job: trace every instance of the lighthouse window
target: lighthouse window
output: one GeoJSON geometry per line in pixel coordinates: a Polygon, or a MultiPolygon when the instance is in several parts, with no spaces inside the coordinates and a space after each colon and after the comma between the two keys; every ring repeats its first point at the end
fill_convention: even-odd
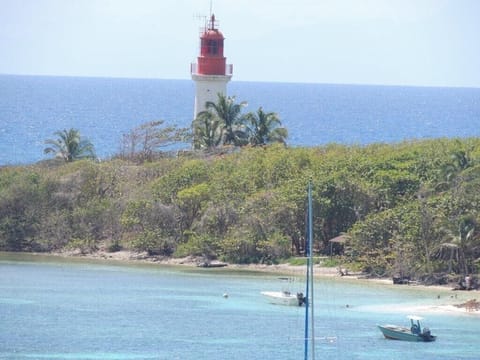
{"type": "Polygon", "coordinates": [[[218,45],[217,41],[213,40],[209,40],[208,43],[208,53],[211,54],[217,54],[218,52],[218,45]]]}

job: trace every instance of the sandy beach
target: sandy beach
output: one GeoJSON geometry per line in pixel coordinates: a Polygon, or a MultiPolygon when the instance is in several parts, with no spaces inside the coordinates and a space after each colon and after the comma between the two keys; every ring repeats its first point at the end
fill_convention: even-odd
{"type": "MultiPolygon", "coordinates": [[[[415,283],[408,285],[393,285],[392,279],[382,278],[367,278],[360,274],[352,274],[341,276],[337,268],[314,265],[314,273],[316,277],[334,277],[336,281],[350,281],[370,283],[374,282],[381,285],[414,288],[419,291],[435,292],[436,296],[432,299],[432,303],[427,305],[405,304],[400,304],[397,308],[400,313],[423,314],[439,313],[456,315],[475,316],[480,318],[480,292],[476,290],[468,291],[454,291],[452,285],[441,286],[437,285],[428,286],[415,283]]],[[[234,271],[246,271],[272,273],[288,276],[303,276],[306,267],[287,264],[266,265],[262,264],[229,264],[216,261],[210,262],[206,267],[203,259],[198,257],[172,258],[173,257],[150,256],[146,253],[138,253],[124,250],[115,252],[107,252],[101,250],[93,253],[83,254],[76,251],[53,253],[52,255],[68,258],[83,258],[88,259],[136,263],[140,262],[157,264],[167,266],[203,267],[210,269],[221,267],[230,269],[234,271]]],[[[383,311],[379,307],[376,311],[383,311]]]]}

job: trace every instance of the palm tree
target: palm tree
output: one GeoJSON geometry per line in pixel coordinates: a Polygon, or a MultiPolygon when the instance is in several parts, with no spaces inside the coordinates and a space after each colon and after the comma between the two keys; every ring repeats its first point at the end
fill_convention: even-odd
{"type": "Polygon", "coordinates": [[[220,120],[221,124],[224,145],[232,145],[239,146],[244,145],[249,141],[244,123],[244,118],[241,114],[242,108],[246,106],[247,102],[242,102],[238,104],[235,101],[235,97],[228,97],[218,93],[218,103],[207,101],[205,105],[206,110],[212,114],[214,118],[220,120]]]}
{"type": "Polygon", "coordinates": [[[216,147],[221,143],[222,139],[222,129],[220,125],[220,120],[214,117],[212,113],[207,111],[202,111],[193,122],[194,135],[193,142],[194,149],[206,149],[210,150],[216,147]]]}
{"type": "Polygon", "coordinates": [[[70,162],[81,159],[90,158],[95,158],[94,147],[90,141],[86,139],[82,139],[79,130],[71,128],[70,130],[57,131],[53,134],[59,138],[55,139],[49,139],[45,141],[45,144],[51,146],[44,148],[44,153],[47,154],[54,153],[55,157],[63,159],[66,162],[70,162]]]}
{"type": "MultiPolygon", "coordinates": [[[[451,161],[443,166],[441,170],[444,175],[445,181],[438,184],[437,187],[448,188],[448,185],[452,184],[461,172],[475,165],[475,163],[470,154],[471,150],[456,149],[450,156],[451,161]]],[[[458,147],[461,147],[458,139],[456,142],[458,147]]]]}
{"type": "Polygon", "coordinates": [[[465,275],[469,273],[469,243],[473,240],[475,229],[475,223],[473,219],[467,216],[460,219],[457,232],[453,232],[449,229],[445,228],[442,229],[446,235],[447,241],[440,244],[437,253],[437,258],[441,259],[448,260],[448,273],[452,272],[452,263],[456,261],[457,265],[456,270],[463,273],[465,275]]]}
{"type": "Polygon", "coordinates": [[[250,143],[253,145],[263,145],[274,142],[279,142],[285,144],[288,133],[286,128],[281,127],[281,122],[276,113],[272,112],[265,113],[261,106],[256,113],[249,113],[246,115],[246,119],[249,123],[250,143]]]}

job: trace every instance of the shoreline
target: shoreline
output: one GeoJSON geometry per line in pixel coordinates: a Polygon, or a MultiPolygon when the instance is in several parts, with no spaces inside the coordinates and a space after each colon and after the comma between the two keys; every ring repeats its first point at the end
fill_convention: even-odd
{"type": "MultiPolygon", "coordinates": [[[[48,253],[17,252],[2,252],[2,254],[11,255],[43,256],[55,258],[86,260],[96,260],[108,263],[141,264],[156,264],[162,266],[179,266],[192,269],[196,268],[211,271],[220,268],[234,271],[257,272],[268,274],[278,274],[288,276],[303,276],[306,268],[300,265],[280,264],[271,265],[259,264],[231,264],[212,261],[209,266],[202,266],[203,258],[190,256],[183,258],[176,258],[156,256],[150,256],[145,253],[139,253],[123,250],[113,253],[101,251],[86,254],[76,251],[68,251],[48,253]]],[[[392,279],[380,278],[367,278],[359,274],[340,275],[337,268],[325,267],[314,265],[315,278],[333,278],[337,281],[361,282],[388,286],[394,286],[399,289],[416,289],[423,291],[437,292],[437,298],[430,304],[415,305],[407,304],[398,306],[399,312],[420,314],[433,313],[480,316],[480,292],[476,290],[464,291],[455,291],[450,285],[430,285],[414,284],[394,285],[392,279]]]]}

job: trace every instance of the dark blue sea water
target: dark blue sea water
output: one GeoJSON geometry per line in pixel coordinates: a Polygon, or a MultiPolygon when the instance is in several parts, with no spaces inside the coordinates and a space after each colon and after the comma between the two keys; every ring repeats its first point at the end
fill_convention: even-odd
{"type": "MultiPolygon", "coordinates": [[[[273,275],[214,269],[191,269],[164,267],[155,264],[141,265],[64,260],[53,258],[0,253],[0,359],[17,360],[31,359],[114,360],[149,359],[212,360],[239,359],[286,360],[303,358],[304,308],[271,305],[259,294],[263,290],[280,290],[278,276],[273,275]],[[229,298],[222,297],[227,291],[229,298]]],[[[443,313],[436,310],[438,306],[465,301],[470,294],[459,292],[457,299],[452,299],[453,293],[413,286],[398,286],[367,283],[343,278],[319,278],[315,284],[315,327],[317,359],[366,360],[444,360],[479,359],[480,345],[478,341],[480,318],[478,314],[454,311],[443,313]],[[407,325],[406,316],[412,312],[425,317],[425,323],[438,338],[435,343],[409,343],[385,340],[375,324],[383,323],[407,325]]],[[[294,286],[303,287],[300,276],[294,286]]]]}
{"type": "MultiPolygon", "coordinates": [[[[228,86],[228,93],[239,101],[247,101],[249,105],[245,111],[255,111],[261,106],[267,111],[277,112],[290,134],[288,144],[294,146],[315,146],[333,142],[345,144],[366,144],[378,142],[392,143],[405,140],[442,137],[471,137],[480,135],[480,88],[441,88],[280,83],[240,82],[233,80],[228,86]]],[[[166,80],[22,76],[0,75],[0,165],[29,163],[44,159],[44,140],[54,138],[53,133],[58,130],[76,128],[95,145],[98,155],[105,159],[119,151],[122,135],[143,123],[154,120],[164,120],[166,124],[174,124],[183,127],[190,126],[193,117],[194,85],[191,80],[166,80]]]]}

